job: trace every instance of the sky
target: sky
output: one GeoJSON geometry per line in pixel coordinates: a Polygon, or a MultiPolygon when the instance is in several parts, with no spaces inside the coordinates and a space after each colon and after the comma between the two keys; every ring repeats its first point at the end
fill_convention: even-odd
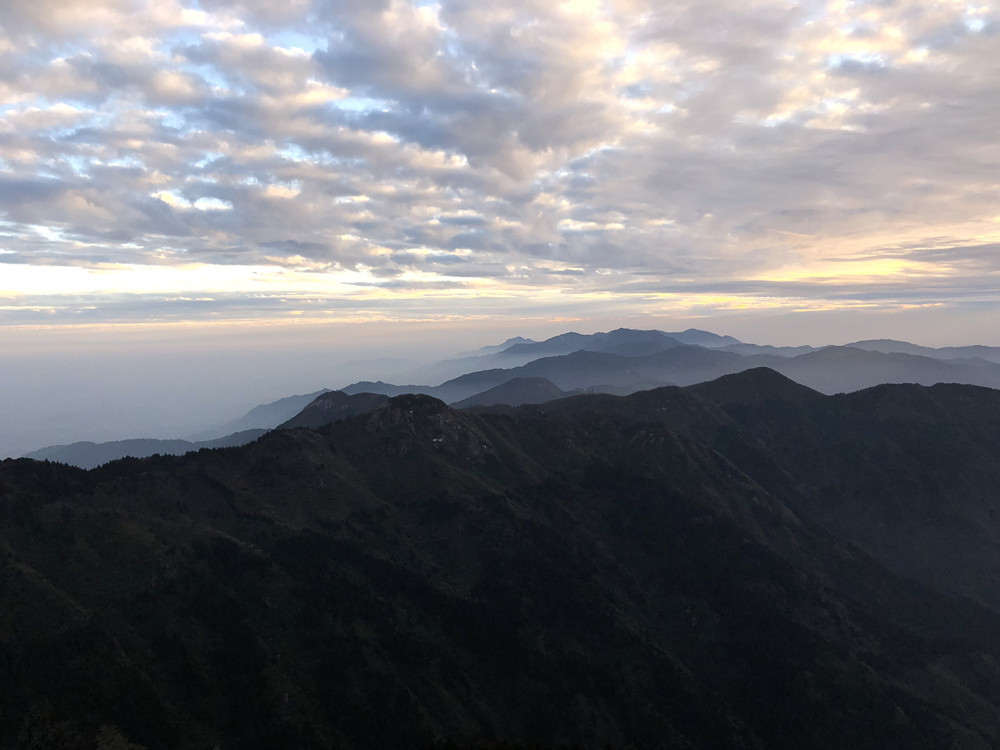
{"type": "Polygon", "coordinates": [[[51,420],[75,410],[99,421],[99,406],[79,407],[122,378],[114,408],[134,418],[151,383],[185,406],[164,407],[162,421],[201,404],[203,419],[258,399],[331,384],[346,361],[389,355],[427,357],[514,337],[631,327],[676,330],[693,326],[769,344],[838,343],[878,336],[938,345],[1000,342],[1000,10],[993,2],[664,0],[472,2],[297,0],[5,0],[0,6],[0,353],[0,418],[22,425],[47,398],[51,420]]]}

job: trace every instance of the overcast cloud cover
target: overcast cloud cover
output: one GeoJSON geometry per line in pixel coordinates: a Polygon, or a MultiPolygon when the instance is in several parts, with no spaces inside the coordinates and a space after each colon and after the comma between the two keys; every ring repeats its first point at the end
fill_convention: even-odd
{"type": "Polygon", "coordinates": [[[300,0],[2,0],[0,8],[0,415],[7,425],[30,423],[41,399],[54,426],[76,413],[84,423],[106,426],[108,409],[131,415],[126,437],[140,434],[143,391],[156,388],[160,418],[183,416],[164,394],[187,389],[187,407],[207,412],[341,383],[319,365],[379,340],[427,347],[418,325],[434,324],[438,347],[469,348],[519,334],[536,336],[625,325],[673,329],[695,325],[760,343],[840,343],[877,334],[931,344],[1000,343],[1000,14],[994,2],[668,0],[471,2],[300,0]],[[117,397],[135,391],[133,401],[99,404],[113,382],[117,397]],[[195,342],[193,325],[215,331],[212,346],[195,342]],[[115,349],[100,349],[120,329],[115,349]],[[467,338],[448,338],[460,323],[467,338]]]}
{"type": "Polygon", "coordinates": [[[544,302],[550,317],[579,316],[582,304],[639,315],[744,310],[904,309],[996,304],[1000,252],[1000,15],[993,3],[884,1],[540,2],[269,0],[4,0],[0,13],[0,325],[266,319],[430,319],[457,314],[509,315],[544,302]]]}

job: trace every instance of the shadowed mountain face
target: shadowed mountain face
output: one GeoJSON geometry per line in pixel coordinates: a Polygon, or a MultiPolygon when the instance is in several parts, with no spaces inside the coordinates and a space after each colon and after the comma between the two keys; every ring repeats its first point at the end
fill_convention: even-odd
{"type": "MultiPolygon", "coordinates": [[[[431,747],[436,742],[522,742],[589,747],[992,747],[1000,743],[1000,614],[973,601],[950,598],[903,564],[887,571],[889,530],[852,545],[858,527],[837,521],[841,507],[867,508],[870,520],[917,519],[899,531],[946,529],[940,548],[954,541],[949,523],[988,522],[998,470],[988,459],[1000,438],[996,393],[968,387],[892,387],[839,397],[823,397],[768,371],[753,371],[692,389],[664,388],[624,397],[594,395],[470,414],[420,395],[400,396],[322,428],[278,430],[247,446],[171,457],[119,461],[89,472],[21,459],[0,466],[0,747],[58,735],[62,747],[90,747],[103,724],[148,747],[431,747]]],[[[927,559],[936,586],[949,572],[934,547],[927,559]]],[[[955,590],[969,561],[959,556],[942,589],[955,590]]]]}
{"type": "Polygon", "coordinates": [[[810,388],[803,386],[767,367],[758,367],[737,374],[721,377],[715,380],[688,387],[687,391],[695,394],[711,402],[727,407],[742,405],[765,405],[769,407],[779,404],[803,404],[823,400],[820,393],[810,388]]]}
{"type": "Polygon", "coordinates": [[[279,425],[279,430],[300,427],[318,427],[332,422],[368,412],[387,401],[388,397],[382,394],[362,393],[351,395],[338,391],[330,391],[320,395],[308,404],[295,416],[279,425]]]}
{"type": "Polygon", "coordinates": [[[1000,611],[1000,505],[996,491],[1000,484],[1000,391],[963,385],[886,385],[835,397],[791,398],[800,387],[789,381],[779,385],[772,376],[771,398],[745,398],[747,373],[694,387],[689,390],[720,405],[734,422],[734,428],[715,437],[713,443],[733,457],[736,451],[725,446],[737,443],[757,450],[737,460],[742,469],[779,495],[793,510],[874,554],[894,570],[959,595],[972,597],[1000,611]]]}

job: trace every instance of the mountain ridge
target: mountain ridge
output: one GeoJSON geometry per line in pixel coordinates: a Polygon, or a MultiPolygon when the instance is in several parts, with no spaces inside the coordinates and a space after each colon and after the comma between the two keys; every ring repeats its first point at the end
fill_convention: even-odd
{"type": "MultiPolygon", "coordinates": [[[[149,747],[199,747],[224,740],[245,747],[354,747],[515,742],[579,746],[936,747],[999,741],[1000,612],[886,570],[875,557],[807,517],[796,483],[783,484],[757,466],[761,456],[811,455],[803,435],[795,430],[772,446],[774,427],[825,417],[833,436],[859,446],[854,425],[908,424],[916,417],[938,423],[945,412],[1000,440],[1000,431],[977,399],[1000,395],[966,386],[889,386],[848,396],[811,395],[778,374],[754,370],[710,387],[665,387],[628,396],[581,395],[533,406],[462,411],[425,395],[403,395],[322,427],[276,430],[243,447],[114,462],[88,472],[24,459],[0,463],[0,665],[10,692],[0,694],[0,741],[55,727],[93,737],[103,721],[149,747]],[[748,398],[728,397],[743,378],[748,398]]],[[[876,459],[852,459],[849,470],[862,479],[881,462],[879,428],[871,433],[876,459]]],[[[969,477],[992,478],[988,466],[969,477]]]]}
{"type": "MultiPolygon", "coordinates": [[[[1000,387],[1000,363],[986,359],[999,348],[978,346],[934,349],[886,339],[855,342],[841,347],[777,347],[743,343],[733,338],[695,329],[672,333],[653,330],[618,329],[594,334],[561,334],[540,343],[514,336],[498,346],[484,348],[489,354],[444,361],[412,372],[446,376],[436,385],[396,385],[379,381],[361,381],[342,388],[347,393],[374,392],[390,396],[416,392],[432,395],[454,404],[494,398],[483,394],[517,377],[545,378],[563,392],[589,391],[623,394],[670,384],[689,385],[747,369],[768,366],[815,390],[827,393],[850,392],[885,382],[961,382],[995,388],[1000,387]],[[542,357],[537,349],[531,354],[497,355],[516,346],[543,346],[584,347],[568,354],[542,357]]],[[[289,397],[258,406],[239,418],[195,436],[200,443],[225,437],[238,429],[272,429],[294,417],[326,388],[315,393],[289,397]]],[[[119,454],[188,450],[181,443],[142,446],[134,442],[117,448],[119,454]]],[[[64,444],[35,450],[31,456],[67,457],[64,444]]],[[[116,457],[109,444],[97,444],[89,450],[104,461],[116,457]]],[[[503,398],[515,405],[526,402],[511,391],[503,398]]],[[[97,458],[83,456],[75,460],[90,467],[97,458]]],[[[86,451],[85,440],[75,450],[86,451]]]]}
{"type": "Polygon", "coordinates": [[[275,430],[242,447],[119,461],[88,471],[25,459],[0,463],[0,671],[8,692],[0,692],[0,744],[31,736],[94,737],[103,724],[150,748],[211,746],[320,748],[520,742],[546,746],[938,747],[1000,743],[1000,586],[985,574],[1000,560],[982,556],[1000,467],[983,459],[1000,447],[1000,392],[971,386],[884,385],[847,395],[819,395],[770,370],[756,369],[690,387],[667,386],[626,396],[583,394],[535,405],[459,410],[422,393],[382,399],[325,393],[318,402],[373,406],[324,424],[275,430]],[[882,535],[861,535],[837,513],[864,507],[882,535]],[[909,536],[923,552],[921,568],[903,553],[909,536]],[[967,551],[954,549],[954,530],[964,530],[967,551]]]}
{"type": "Polygon", "coordinates": [[[664,385],[690,385],[748,369],[769,367],[808,387],[828,394],[858,390],[886,382],[915,382],[926,385],[942,382],[957,382],[996,388],[1000,387],[1000,366],[991,363],[969,364],[960,360],[944,360],[912,354],[876,352],[852,347],[826,347],[791,356],[768,354],[738,354],[723,347],[710,349],[694,345],[679,344],[653,353],[636,356],[581,350],[566,354],[540,357],[517,367],[487,369],[461,375],[436,386],[362,382],[343,388],[348,393],[367,391],[395,395],[406,393],[425,393],[452,403],[461,401],[516,377],[543,377],[563,390],[592,389],[623,394],[664,385]]]}

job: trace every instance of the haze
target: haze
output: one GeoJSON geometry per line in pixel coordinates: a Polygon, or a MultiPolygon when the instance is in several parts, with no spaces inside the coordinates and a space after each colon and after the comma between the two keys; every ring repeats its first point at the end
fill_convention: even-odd
{"type": "Polygon", "coordinates": [[[181,435],[270,399],[392,373],[384,365],[345,365],[374,357],[432,359],[519,335],[541,338],[573,329],[586,333],[623,326],[672,330],[695,326],[757,343],[818,345],[885,336],[927,345],[999,344],[1000,152],[1000,14],[993,3],[937,2],[504,2],[380,2],[172,0],[7,0],[0,7],[0,373],[0,456],[62,440],[181,435]]]}

